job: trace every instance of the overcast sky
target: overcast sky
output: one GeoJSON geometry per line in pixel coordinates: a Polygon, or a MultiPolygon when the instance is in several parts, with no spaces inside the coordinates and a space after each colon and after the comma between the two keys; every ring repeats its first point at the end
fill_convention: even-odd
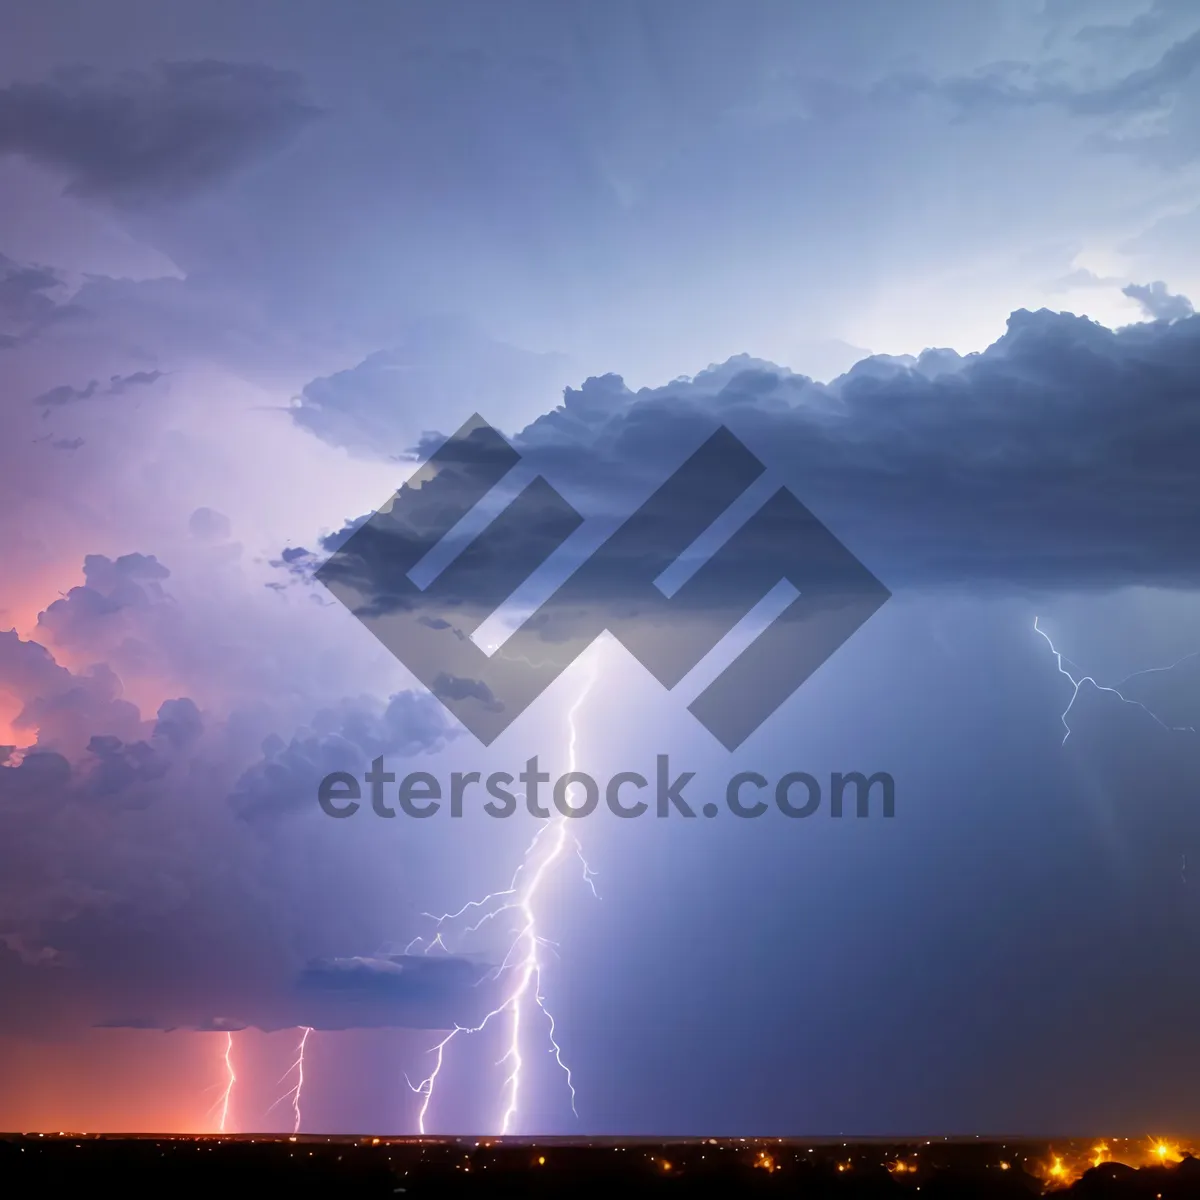
{"type": "MultiPolygon", "coordinates": [[[[518,771],[533,753],[552,771],[694,771],[697,803],[737,772],[888,771],[896,781],[896,817],[574,822],[599,898],[574,857],[543,897],[545,988],[579,1114],[534,1011],[516,1132],[763,1133],[1182,1131],[1200,1121],[1193,1028],[1200,991],[1200,659],[1200,476],[1200,317],[1200,18],[1190,0],[849,0],[843,3],[319,3],[308,0],[0,0],[0,525],[7,559],[0,594],[0,822],[0,1128],[213,1129],[229,1027],[240,1065],[230,1127],[291,1130],[292,1108],[272,1107],[302,1024],[314,1024],[304,1110],[311,1131],[413,1132],[439,1029],[464,1017],[462,980],[397,984],[390,961],[440,913],[507,886],[537,823],[532,818],[330,819],[317,806],[317,782],[330,770],[518,771]],[[580,546],[630,513],[723,423],[892,593],[881,609],[732,754],[687,711],[699,688],[668,691],[612,637],[567,670],[486,749],[312,575],[438,444],[479,412],[582,517],[580,546]]],[[[495,1030],[455,1041],[426,1116],[428,1129],[494,1131],[506,1096],[495,1030]]],[[[488,927],[452,947],[475,964],[500,962],[508,944],[488,927]]],[[[751,542],[744,569],[770,572],[774,542],[751,542]]],[[[618,571],[606,604],[632,604],[618,571]]]]}

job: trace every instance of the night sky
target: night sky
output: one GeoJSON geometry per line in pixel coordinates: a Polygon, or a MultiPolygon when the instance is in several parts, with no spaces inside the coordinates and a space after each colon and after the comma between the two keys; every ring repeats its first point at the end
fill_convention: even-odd
{"type": "MultiPolygon", "coordinates": [[[[1200,16],[1191,0],[950,0],[322,3],[312,0],[0,0],[0,1130],[205,1131],[416,1132],[685,1135],[1182,1134],[1200,1129],[1200,316],[1200,16]],[[572,568],[723,425],[891,592],[885,604],[732,752],[687,710],[715,668],[670,690],[606,634],[485,747],[330,593],[317,568],[476,412],[584,519],[564,561],[572,568]],[[694,772],[689,803],[721,802],[719,817],[568,820],[568,843],[536,896],[537,936],[492,980],[530,915],[517,906],[473,931],[432,919],[508,886],[531,838],[561,828],[526,814],[379,818],[368,801],[348,820],[322,813],[317,788],[330,772],[520,772],[534,754],[549,773],[694,772]],[[724,783],[738,772],[891,775],[896,814],[734,817],[724,783]],[[421,1091],[448,1031],[503,1002],[534,944],[541,977],[520,1002],[519,1059],[506,1058],[511,1013],[447,1043],[433,1096],[421,1091]]],[[[618,571],[602,603],[624,613],[637,597],[618,571]]],[[[747,561],[767,571],[776,546],[769,535],[747,561]]],[[[516,594],[494,628],[522,619],[516,594]]]]}

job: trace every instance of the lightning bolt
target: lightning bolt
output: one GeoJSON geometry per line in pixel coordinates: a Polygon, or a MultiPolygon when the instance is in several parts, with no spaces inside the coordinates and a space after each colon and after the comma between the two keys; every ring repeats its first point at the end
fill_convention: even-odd
{"type": "Polygon", "coordinates": [[[268,1113],[286,1100],[290,1099],[294,1118],[293,1134],[299,1134],[301,1122],[301,1111],[300,1104],[304,1081],[304,1062],[306,1045],[309,1037],[314,1030],[310,1027],[301,1027],[302,1035],[297,1048],[297,1058],[280,1079],[280,1084],[295,1073],[296,1079],[295,1085],[278,1098],[268,1109],[268,1113]]]}
{"type": "Polygon", "coordinates": [[[1072,731],[1068,721],[1068,717],[1083,685],[1090,684],[1099,691],[1112,694],[1124,703],[1140,708],[1164,729],[1173,732],[1197,732],[1194,726],[1170,726],[1143,703],[1125,696],[1120,689],[1134,679],[1145,675],[1168,672],[1197,656],[1197,652],[1189,653],[1169,666],[1138,671],[1122,680],[1117,687],[1101,685],[1090,675],[1075,677],[1064,665],[1078,666],[1057,650],[1048,634],[1040,627],[1039,619],[1035,616],[1033,628],[1046,642],[1055,658],[1058,671],[1073,685],[1071,696],[1060,718],[1065,730],[1062,745],[1067,741],[1072,731]]]}
{"type": "MultiPolygon", "coordinates": [[[[435,921],[435,936],[425,947],[426,952],[438,943],[445,949],[441,928],[471,914],[481,914],[461,931],[464,938],[507,912],[518,915],[514,936],[499,967],[492,974],[493,980],[508,979],[510,983],[501,1002],[474,1027],[457,1026],[428,1052],[434,1055],[433,1071],[419,1084],[407,1083],[423,1099],[418,1114],[418,1131],[425,1134],[425,1122],[448,1046],[458,1035],[479,1033],[495,1021],[507,1022],[506,1049],[496,1065],[509,1068],[502,1086],[502,1108],[498,1122],[500,1135],[509,1134],[519,1114],[523,1090],[524,1032],[536,1006],[547,1022],[549,1049],[566,1079],[572,1111],[577,1117],[575,1080],[558,1043],[556,1023],[542,991],[543,952],[554,947],[541,932],[538,903],[545,879],[569,857],[576,857],[582,865],[583,879],[595,896],[594,873],[587,862],[580,841],[569,828],[570,819],[558,814],[538,829],[518,864],[509,887],[463,905],[459,910],[439,916],[424,914],[435,921]]],[[[587,671],[582,689],[567,714],[568,730],[568,772],[577,770],[577,714],[597,681],[596,649],[586,655],[587,671]]],[[[414,939],[410,947],[424,939],[414,939]]]]}
{"type": "Polygon", "coordinates": [[[219,1131],[225,1134],[229,1112],[231,1096],[236,1080],[236,1076],[232,1061],[233,1035],[230,1031],[226,1036],[226,1044],[224,1054],[224,1062],[227,1074],[227,1079],[223,1094],[218,1103],[220,1108],[219,1131]]]}

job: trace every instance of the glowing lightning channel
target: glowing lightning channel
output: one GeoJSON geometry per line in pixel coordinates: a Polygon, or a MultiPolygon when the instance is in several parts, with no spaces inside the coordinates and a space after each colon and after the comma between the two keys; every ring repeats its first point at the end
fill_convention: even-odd
{"type": "MultiPolygon", "coordinates": [[[[495,1019],[508,1015],[507,1048],[497,1065],[507,1064],[509,1071],[502,1086],[503,1108],[499,1121],[501,1136],[509,1133],[519,1111],[523,1074],[522,1034],[531,1001],[547,1019],[550,1051],[566,1078],[573,1113],[577,1115],[575,1082],[557,1039],[555,1020],[542,993],[542,950],[553,945],[540,933],[537,902],[542,885],[552,868],[573,850],[583,867],[583,879],[595,896],[594,871],[589,867],[578,838],[569,831],[569,818],[559,815],[542,825],[528,846],[508,888],[463,905],[458,911],[437,916],[425,914],[435,921],[436,936],[425,948],[441,943],[441,927],[471,912],[481,911],[482,915],[463,930],[464,937],[507,911],[519,913],[519,926],[503,960],[492,976],[496,981],[508,974],[514,981],[505,998],[474,1027],[457,1026],[429,1051],[436,1056],[430,1076],[410,1089],[424,1098],[418,1114],[418,1131],[425,1134],[425,1121],[448,1045],[459,1033],[479,1033],[495,1019]]],[[[597,681],[596,650],[587,656],[588,671],[583,688],[568,712],[568,772],[577,770],[577,714],[597,681]]]]}
{"type": "Polygon", "coordinates": [[[224,1061],[227,1072],[227,1081],[221,1101],[221,1111],[219,1125],[220,1132],[225,1134],[233,1088],[236,1082],[236,1076],[232,1062],[233,1035],[230,1031],[227,1036],[224,1061]]]}
{"type": "Polygon", "coordinates": [[[295,1085],[278,1098],[268,1109],[268,1113],[284,1101],[290,1099],[294,1118],[293,1134],[299,1134],[301,1122],[301,1111],[300,1104],[304,1081],[304,1065],[306,1045],[309,1037],[314,1030],[310,1027],[301,1027],[302,1035],[297,1048],[297,1058],[280,1079],[280,1084],[295,1073],[296,1081],[295,1085]]]}
{"type": "MultiPolygon", "coordinates": [[[[1039,619],[1035,616],[1033,629],[1045,640],[1056,660],[1058,671],[1072,684],[1073,690],[1069,701],[1060,718],[1065,729],[1062,745],[1066,742],[1072,731],[1067,718],[1083,685],[1088,682],[1099,691],[1114,694],[1121,702],[1140,708],[1163,728],[1171,732],[1197,732],[1194,726],[1170,726],[1142,702],[1127,697],[1116,687],[1101,685],[1091,676],[1074,677],[1063,664],[1072,662],[1057,650],[1047,633],[1039,626],[1039,619]]],[[[1170,666],[1139,671],[1121,681],[1122,686],[1132,680],[1144,675],[1169,672],[1185,662],[1198,656],[1193,652],[1183,657],[1170,666]]]]}

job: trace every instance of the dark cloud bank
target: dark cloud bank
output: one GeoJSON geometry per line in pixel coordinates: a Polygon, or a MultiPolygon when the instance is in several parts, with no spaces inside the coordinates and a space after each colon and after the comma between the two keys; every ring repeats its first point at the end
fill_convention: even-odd
{"type": "Polygon", "coordinates": [[[68,193],[126,204],[180,199],[207,187],[275,149],[319,114],[304,98],[298,77],[263,65],[200,61],[163,63],[148,71],[128,71],[111,78],[84,67],[61,72],[51,81],[14,83],[0,90],[0,154],[19,155],[64,173],[68,193]]]}
{"type": "MultiPolygon", "coordinates": [[[[511,438],[528,473],[541,472],[580,515],[615,521],[633,510],[721,425],[728,427],[887,586],[1059,592],[1139,585],[1190,588],[1200,582],[1200,370],[1200,324],[1184,297],[1170,297],[1166,318],[1113,331],[1083,317],[1047,311],[1012,313],[1006,334],[980,354],[931,349],[915,357],[870,357],[827,386],[746,355],[656,389],[629,390],[616,374],[592,379],[564,393],[563,404],[511,438]]],[[[306,557],[293,552],[289,567],[298,573],[344,543],[366,518],[357,518],[306,557]]],[[[552,498],[542,506],[546,536],[558,538],[563,515],[552,498]]],[[[1145,289],[1161,316],[1165,288],[1145,289]]],[[[443,440],[431,435],[417,450],[423,458],[443,440]]],[[[527,519],[515,535],[527,536],[539,523],[527,519]]],[[[420,539],[427,531],[409,527],[403,536],[420,539]]]]}

